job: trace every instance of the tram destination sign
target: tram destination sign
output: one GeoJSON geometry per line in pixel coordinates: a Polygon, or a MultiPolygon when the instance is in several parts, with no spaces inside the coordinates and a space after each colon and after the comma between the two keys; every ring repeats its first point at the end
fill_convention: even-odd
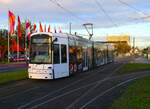
{"type": "Polygon", "coordinates": [[[32,43],[36,43],[41,44],[46,43],[50,43],[50,42],[49,38],[33,38],[32,41],[32,43]]]}

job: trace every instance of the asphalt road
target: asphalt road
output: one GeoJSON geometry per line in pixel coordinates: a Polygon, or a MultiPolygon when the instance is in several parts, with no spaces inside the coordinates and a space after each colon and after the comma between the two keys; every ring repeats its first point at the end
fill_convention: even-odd
{"type": "Polygon", "coordinates": [[[4,64],[0,65],[0,73],[11,72],[11,71],[15,71],[23,69],[26,69],[27,68],[27,64],[25,63],[15,63],[11,64],[4,64]]]}
{"type": "Polygon", "coordinates": [[[149,71],[147,71],[136,73],[125,75],[117,75],[116,72],[123,64],[121,63],[112,63],[107,65],[103,66],[91,71],[78,74],[74,75],[75,76],[54,80],[24,80],[15,82],[10,84],[6,84],[2,86],[0,86],[0,108],[3,109],[105,109],[109,108],[109,107],[113,101],[115,99],[122,94],[124,88],[133,81],[138,78],[141,77],[145,76],[150,75],[149,71]]]}
{"type": "MultiPolygon", "coordinates": [[[[15,63],[5,64],[0,64],[0,73],[5,73],[19,70],[26,69],[27,69],[27,64],[24,62],[15,62],[17,63],[13,62],[15,63]]],[[[118,62],[123,63],[127,63],[132,60],[133,62],[134,60],[134,58],[132,57],[124,57],[126,58],[120,58],[115,60],[118,62]]]]}

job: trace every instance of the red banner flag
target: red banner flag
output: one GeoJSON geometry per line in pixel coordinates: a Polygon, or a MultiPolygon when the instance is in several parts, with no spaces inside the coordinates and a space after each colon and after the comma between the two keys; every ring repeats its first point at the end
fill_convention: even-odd
{"type": "Polygon", "coordinates": [[[21,28],[21,23],[19,15],[18,17],[18,29],[17,27],[18,31],[18,37],[21,38],[22,37],[21,28]]]}
{"type": "Polygon", "coordinates": [[[24,50],[25,49],[20,46],[19,45],[16,41],[15,39],[11,39],[10,42],[11,42],[10,51],[15,52],[20,51],[21,52],[22,51],[23,53],[24,50]],[[19,51],[18,49],[19,47],[19,51]]]}
{"type": "Polygon", "coordinates": [[[30,33],[31,35],[30,30],[30,22],[28,20],[26,23],[26,38],[27,36],[29,41],[30,38],[30,33]]]}
{"type": "Polygon", "coordinates": [[[41,23],[40,21],[39,28],[40,30],[38,31],[43,32],[43,28],[41,23]]]}
{"type": "Polygon", "coordinates": [[[49,32],[51,32],[50,26],[49,24],[48,31],[49,32]]]}
{"type": "Polygon", "coordinates": [[[15,22],[15,15],[10,11],[8,12],[9,22],[9,32],[10,34],[14,34],[14,30],[15,22]]]}
{"type": "Polygon", "coordinates": [[[36,24],[34,22],[33,31],[36,32],[36,24]]]}

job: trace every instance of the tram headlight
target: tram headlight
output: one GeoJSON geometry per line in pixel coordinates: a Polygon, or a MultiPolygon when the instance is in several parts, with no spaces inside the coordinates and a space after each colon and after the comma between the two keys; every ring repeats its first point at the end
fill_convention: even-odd
{"type": "Polygon", "coordinates": [[[53,67],[48,67],[48,69],[51,69],[53,67]]]}

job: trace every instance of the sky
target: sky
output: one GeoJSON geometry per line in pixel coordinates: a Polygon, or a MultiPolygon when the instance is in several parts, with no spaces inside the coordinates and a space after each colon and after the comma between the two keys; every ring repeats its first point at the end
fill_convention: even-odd
{"type": "MultiPolygon", "coordinates": [[[[94,27],[94,39],[98,40],[107,35],[118,34],[116,35],[123,34],[129,34],[130,36],[139,38],[140,37],[146,37],[144,41],[148,41],[147,38],[150,37],[150,17],[146,17],[150,15],[150,0],[0,0],[0,28],[8,28],[8,10],[11,10],[16,16],[19,15],[21,19],[21,21],[26,21],[24,20],[29,19],[30,21],[38,24],[40,22],[47,25],[50,24],[52,28],[53,27],[55,26],[57,27],[61,26],[63,32],[69,32],[69,23],[73,24],[72,25],[72,33],[76,32],[79,34],[88,34],[83,26],[83,24],[88,23],[92,23],[94,27]],[[120,2],[123,1],[124,3],[120,2]]],[[[139,39],[143,42],[144,39],[139,39]]]]}

